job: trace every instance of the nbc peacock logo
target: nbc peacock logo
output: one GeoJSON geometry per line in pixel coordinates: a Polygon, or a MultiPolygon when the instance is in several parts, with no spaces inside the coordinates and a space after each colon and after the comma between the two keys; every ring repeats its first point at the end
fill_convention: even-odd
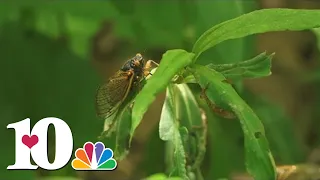
{"type": "Polygon", "coordinates": [[[91,142],[86,142],[83,147],[84,148],[78,148],[75,152],[75,157],[76,157],[72,162],[72,167],[76,170],[113,170],[117,167],[117,163],[115,159],[113,157],[113,151],[109,148],[105,148],[105,145],[101,142],[97,142],[94,144],[91,142]]]}

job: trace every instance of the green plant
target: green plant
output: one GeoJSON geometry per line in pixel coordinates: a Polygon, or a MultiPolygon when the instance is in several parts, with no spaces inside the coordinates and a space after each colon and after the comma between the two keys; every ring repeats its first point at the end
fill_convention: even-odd
{"type": "Polygon", "coordinates": [[[271,31],[300,30],[320,27],[320,10],[269,9],[265,9],[252,12],[219,24],[206,31],[195,43],[191,52],[182,49],[168,50],[163,56],[159,66],[140,92],[132,95],[122,106],[116,115],[106,120],[105,133],[109,134],[112,130],[116,130],[116,145],[115,154],[116,158],[121,159],[125,156],[135,131],[148,107],[159,93],[166,89],[167,93],[160,120],[159,134],[161,139],[168,142],[167,155],[171,157],[168,166],[170,176],[178,176],[184,179],[201,178],[200,164],[203,158],[206,146],[206,114],[211,110],[213,104],[233,113],[240,121],[244,136],[246,163],[247,171],[256,179],[276,179],[275,165],[265,134],[263,125],[255,113],[238,94],[231,84],[227,83],[226,79],[240,80],[244,78],[257,78],[272,75],[270,70],[272,54],[263,53],[249,60],[233,64],[211,64],[204,66],[197,64],[198,57],[205,51],[224,41],[243,37],[254,34],[271,31]],[[198,84],[209,101],[206,103],[196,96],[196,91],[188,86],[191,82],[198,84]],[[115,128],[109,129],[109,122],[116,123],[115,128]],[[135,100],[133,108],[129,105],[135,100]],[[128,143],[126,137],[130,136],[128,143]]]}

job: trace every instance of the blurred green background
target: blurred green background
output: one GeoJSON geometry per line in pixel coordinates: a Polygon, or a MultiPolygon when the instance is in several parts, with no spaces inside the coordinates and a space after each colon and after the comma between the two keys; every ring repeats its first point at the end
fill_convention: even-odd
{"type": "MultiPolygon", "coordinates": [[[[94,104],[96,91],[100,83],[118,70],[124,61],[139,52],[145,56],[158,62],[166,50],[176,48],[190,50],[197,38],[206,30],[214,25],[256,9],[281,7],[311,9],[320,9],[320,2],[300,0],[287,1],[283,0],[203,0],[147,1],[143,0],[101,1],[13,1],[0,3],[0,103],[1,143],[0,179],[25,180],[42,179],[55,176],[64,177],[76,177],[80,179],[91,180],[110,179],[114,180],[139,179],[160,172],[166,172],[164,151],[165,147],[158,134],[158,124],[165,93],[160,95],[147,112],[136,134],[128,157],[120,162],[115,172],[77,172],[72,169],[70,164],[58,171],[46,171],[40,169],[36,171],[7,171],[6,167],[14,162],[14,133],[12,129],[6,129],[7,124],[30,118],[33,125],[44,117],[57,117],[66,121],[72,130],[74,139],[74,150],[87,141],[96,141],[103,129],[103,122],[95,115],[94,104]]],[[[265,78],[245,81],[237,86],[238,92],[257,113],[263,122],[270,145],[277,164],[320,163],[320,158],[319,83],[320,77],[319,62],[320,30],[298,32],[273,32],[225,42],[201,55],[200,64],[236,62],[249,59],[261,52],[276,53],[272,63],[272,76],[265,78]]],[[[245,171],[243,152],[243,137],[239,122],[211,117],[209,121],[209,131],[206,157],[203,163],[203,176],[208,180],[221,178],[240,179],[245,171]]],[[[49,137],[49,154],[52,160],[54,139],[49,137]]],[[[105,145],[112,148],[114,144],[112,140],[107,140],[105,145]]],[[[53,132],[51,127],[49,134],[53,132]]]]}

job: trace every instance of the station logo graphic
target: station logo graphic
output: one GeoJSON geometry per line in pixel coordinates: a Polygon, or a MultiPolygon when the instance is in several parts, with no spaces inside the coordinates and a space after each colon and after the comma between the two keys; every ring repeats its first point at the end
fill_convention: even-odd
{"type": "Polygon", "coordinates": [[[75,152],[75,157],[76,157],[72,162],[72,167],[76,170],[113,170],[117,167],[117,163],[115,159],[113,157],[113,151],[109,148],[105,148],[105,145],[101,142],[97,142],[94,144],[91,142],[86,142],[83,147],[84,148],[78,148],[75,152]]]}
{"type": "MultiPolygon", "coordinates": [[[[62,168],[69,163],[73,153],[73,136],[70,128],[66,122],[61,119],[53,117],[50,117],[39,120],[33,127],[30,126],[30,118],[17,122],[6,125],[8,129],[14,129],[15,133],[15,162],[7,167],[8,170],[35,170],[39,168],[50,170],[57,170],[62,168]],[[48,141],[48,129],[49,125],[53,125],[55,130],[55,156],[53,162],[49,162],[47,153],[48,141]],[[34,162],[30,162],[32,158],[34,162]]],[[[83,146],[83,148],[78,148],[75,152],[75,158],[71,164],[74,170],[113,170],[117,167],[117,163],[113,157],[113,151],[109,148],[105,148],[105,145],[101,142],[97,142],[94,144],[91,142],[86,142],[83,146]]]]}

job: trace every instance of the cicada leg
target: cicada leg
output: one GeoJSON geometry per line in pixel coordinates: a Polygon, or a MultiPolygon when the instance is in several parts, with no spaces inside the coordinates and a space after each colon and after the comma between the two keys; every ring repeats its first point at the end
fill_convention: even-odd
{"type": "Polygon", "coordinates": [[[131,76],[134,75],[134,71],[131,69],[126,72],[127,74],[127,79],[130,79],[131,76]]]}
{"type": "Polygon", "coordinates": [[[152,69],[152,64],[154,64],[157,68],[159,65],[159,64],[152,60],[148,60],[145,65],[144,70],[144,76],[152,75],[152,73],[150,71],[151,67],[152,69]]]}
{"type": "Polygon", "coordinates": [[[209,106],[213,111],[214,112],[218,115],[227,119],[234,119],[236,116],[231,112],[219,107],[214,103],[210,101],[206,94],[206,90],[207,90],[209,86],[209,82],[203,90],[202,88],[202,91],[200,95],[201,98],[204,99],[209,106]]]}

